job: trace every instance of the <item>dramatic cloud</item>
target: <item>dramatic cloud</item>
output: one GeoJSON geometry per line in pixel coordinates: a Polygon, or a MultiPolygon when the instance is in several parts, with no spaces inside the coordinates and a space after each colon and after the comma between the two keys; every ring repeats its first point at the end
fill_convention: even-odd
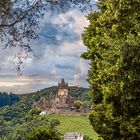
{"type": "Polygon", "coordinates": [[[55,85],[59,82],[63,76],[67,82],[68,81],[70,85],[74,85],[87,87],[88,85],[86,81],[87,73],[89,65],[87,61],[81,59],[80,56],[86,49],[82,42],[81,35],[83,32],[85,27],[89,24],[84,15],[77,11],[73,10],[64,14],[55,15],[49,12],[45,15],[43,20],[41,22],[41,27],[39,33],[39,38],[31,42],[32,47],[34,52],[33,52],[36,57],[31,58],[25,61],[24,65],[23,76],[19,77],[16,74],[14,70],[14,66],[12,62],[13,60],[13,56],[17,49],[9,49],[0,51],[0,91],[12,91],[16,93],[26,93],[35,91],[47,87],[55,85]]]}

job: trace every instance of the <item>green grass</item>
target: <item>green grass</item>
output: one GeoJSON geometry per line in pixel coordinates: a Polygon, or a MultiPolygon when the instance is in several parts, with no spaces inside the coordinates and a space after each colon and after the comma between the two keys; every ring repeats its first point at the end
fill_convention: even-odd
{"type": "Polygon", "coordinates": [[[83,134],[88,136],[94,140],[97,140],[97,135],[90,124],[88,118],[84,116],[68,116],[53,114],[49,115],[48,116],[49,120],[53,119],[57,119],[61,122],[60,123],[59,129],[60,133],[65,134],[67,132],[79,132],[83,134]]]}

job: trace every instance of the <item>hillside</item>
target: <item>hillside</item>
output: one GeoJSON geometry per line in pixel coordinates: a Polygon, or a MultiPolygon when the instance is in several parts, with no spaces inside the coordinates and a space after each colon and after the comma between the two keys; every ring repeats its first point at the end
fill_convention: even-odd
{"type": "MultiPolygon", "coordinates": [[[[43,98],[49,99],[50,98],[57,93],[57,87],[55,86],[52,87],[46,88],[36,92],[32,93],[24,94],[20,95],[16,95],[19,99],[19,101],[12,105],[7,105],[3,107],[0,107],[0,117],[1,121],[0,129],[1,127],[0,133],[0,137],[7,139],[5,140],[10,140],[12,136],[14,140],[19,139],[24,137],[26,131],[28,131],[32,132],[32,128],[38,126],[44,128],[44,121],[47,123],[45,120],[58,119],[60,122],[60,127],[58,128],[61,134],[63,134],[68,131],[78,131],[87,135],[91,137],[92,139],[94,135],[96,139],[96,135],[90,126],[87,119],[83,116],[67,116],[57,115],[57,114],[53,116],[45,116],[44,120],[43,121],[40,115],[39,116],[40,110],[34,110],[32,107],[33,103],[43,98]],[[75,123],[75,129],[71,128],[72,129],[68,129],[68,125],[65,125],[70,121],[74,123],[75,123]],[[35,122],[37,118],[37,123],[35,126],[34,120],[35,122]],[[27,130],[29,124],[29,126],[31,125],[32,127],[28,129],[27,130]],[[86,131],[90,129],[90,132],[86,131]],[[83,130],[84,125],[86,126],[83,130]],[[33,122],[33,124],[29,123],[33,122]],[[19,131],[20,128],[20,133],[19,131]]],[[[77,87],[69,87],[68,92],[69,90],[69,96],[74,99],[76,100],[87,101],[91,100],[91,98],[89,94],[89,90],[87,88],[77,87]]]]}
{"type": "Polygon", "coordinates": [[[72,116],[64,115],[50,114],[52,115],[48,115],[49,120],[57,119],[61,122],[60,123],[59,129],[60,133],[65,134],[67,132],[79,132],[85,135],[90,136],[88,137],[92,140],[97,140],[97,136],[96,132],[93,129],[89,122],[88,118],[85,116],[72,116]]]}
{"type": "MultiPolygon", "coordinates": [[[[29,99],[32,103],[33,100],[36,101],[42,98],[44,98],[48,99],[52,97],[54,95],[56,95],[57,91],[57,86],[51,86],[53,87],[46,88],[36,92],[23,94],[22,94],[18,96],[22,99],[27,98],[27,102],[29,99]]],[[[70,86],[68,90],[69,94],[70,97],[76,100],[78,99],[84,101],[88,101],[92,98],[91,97],[89,93],[89,89],[87,88],[72,86],[70,86]]]]}
{"type": "MultiPolygon", "coordinates": [[[[55,86],[52,87],[46,88],[36,92],[32,93],[25,94],[19,95],[18,96],[20,100],[18,100],[20,101],[11,106],[7,106],[3,109],[4,108],[0,108],[0,115],[3,116],[6,121],[10,121],[16,118],[20,119],[21,118],[27,114],[32,107],[33,103],[34,102],[41,99],[42,98],[47,98],[45,99],[49,98],[48,99],[53,95],[55,95],[57,91],[57,87],[55,86]]],[[[79,99],[83,101],[87,101],[91,100],[91,97],[88,92],[89,90],[87,88],[77,87],[69,87],[69,96],[70,96],[76,100],[79,99]]]]}

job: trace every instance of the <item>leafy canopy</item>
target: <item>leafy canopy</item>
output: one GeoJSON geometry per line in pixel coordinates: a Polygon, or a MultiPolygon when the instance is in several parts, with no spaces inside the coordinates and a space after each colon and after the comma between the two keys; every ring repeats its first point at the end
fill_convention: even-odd
{"type": "Polygon", "coordinates": [[[83,35],[83,39],[84,43],[87,47],[87,52],[83,53],[82,55],[85,59],[89,59],[91,63],[89,72],[88,76],[88,80],[90,84],[90,92],[92,93],[93,101],[93,111],[89,117],[92,125],[95,130],[103,139],[108,140],[140,139],[139,129],[140,121],[140,57],[140,0],[100,0],[97,4],[99,10],[88,15],[88,20],[90,21],[90,25],[86,29],[83,35]]]}

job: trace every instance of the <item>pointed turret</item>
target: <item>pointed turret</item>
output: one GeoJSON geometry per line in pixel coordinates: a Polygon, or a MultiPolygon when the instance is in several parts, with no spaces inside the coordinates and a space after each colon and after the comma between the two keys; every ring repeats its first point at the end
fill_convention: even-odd
{"type": "Polygon", "coordinates": [[[61,85],[65,85],[65,81],[62,77],[61,81],[61,85]]]}
{"type": "Polygon", "coordinates": [[[65,82],[64,78],[62,78],[60,83],[58,83],[58,89],[68,89],[68,82],[65,83],[65,82]]]}

